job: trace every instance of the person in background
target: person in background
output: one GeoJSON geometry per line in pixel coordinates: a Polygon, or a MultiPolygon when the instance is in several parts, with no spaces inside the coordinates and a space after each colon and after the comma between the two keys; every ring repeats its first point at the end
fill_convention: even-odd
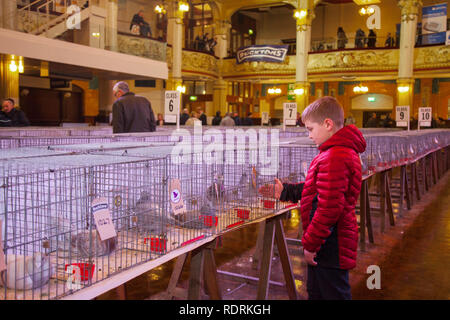
{"type": "Polygon", "coordinates": [[[344,49],[348,41],[348,38],[347,38],[345,33],[342,27],[339,27],[337,31],[337,48],[340,49],[344,49]]]}
{"type": "Polygon", "coordinates": [[[216,116],[213,118],[212,123],[213,126],[217,126],[220,125],[221,119],[222,121],[221,113],[222,112],[218,111],[216,112],[216,116]]]}
{"type": "Polygon", "coordinates": [[[366,122],[365,127],[368,128],[374,128],[378,127],[378,121],[376,113],[372,113],[371,118],[366,122]]]}
{"type": "Polygon", "coordinates": [[[15,101],[11,98],[7,98],[2,101],[2,107],[1,116],[2,126],[7,126],[20,127],[29,126],[30,122],[23,111],[15,108],[15,101]]]}
{"type": "Polygon", "coordinates": [[[186,121],[185,125],[188,126],[194,126],[196,122],[202,123],[201,122],[199,119],[199,114],[197,112],[193,111],[192,110],[190,118],[186,121]]]}
{"type": "Polygon", "coordinates": [[[351,125],[351,124],[355,125],[356,123],[356,121],[352,114],[353,113],[349,113],[349,115],[345,120],[345,125],[351,125]]]}
{"type": "Polygon", "coordinates": [[[369,32],[368,36],[367,47],[370,48],[375,48],[376,46],[376,34],[372,28],[369,32]]]}
{"type": "Polygon", "coordinates": [[[117,100],[114,103],[112,108],[113,112],[113,133],[144,132],[152,132],[156,131],[156,123],[151,104],[145,97],[135,95],[134,93],[129,91],[129,87],[126,82],[120,81],[113,86],[113,94],[117,100]]]}
{"type": "Polygon", "coordinates": [[[355,36],[355,47],[358,48],[362,48],[364,47],[365,39],[365,32],[360,28],[357,29],[355,36]]]}
{"type": "Polygon", "coordinates": [[[296,126],[300,127],[304,127],[304,123],[302,122],[301,115],[298,111],[297,113],[296,126]]]}
{"type": "Polygon", "coordinates": [[[199,107],[198,109],[197,107],[197,112],[199,116],[199,120],[201,121],[203,126],[206,126],[207,124],[207,119],[206,115],[203,110],[199,107]]]}
{"type": "Polygon", "coordinates": [[[135,25],[139,26],[139,31],[141,36],[147,37],[151,37],[152,35],[151,29],[149,24],[144,20],[144,12],[143,10],[139,10],[139,12],[133,16],[130,26],[130,30],[132,30],[133,26],[135,25]]]}
{"type": "Polygon", "coordinates": [[[381,127],[388,128],[393,128],[395,125],[394,120],[392,119],[390,114],[388,113],[386,116],[386,117],[383,121],[381,125],[383,126],[381,127]]]}
{"type": "Polygon", "coordinates": [[[189,113],[187,108],[185,108],[184,107],[183,112],[180,117],[180,125],[185,125],[187,120],[189,119],[189,113]]]}
{"type": "Polygon", "coordinates": [[[221,120],[220,125],[221,126],[235,126],[235,122],[231,116],[231,114],[230,113],[226,113],[225,117],[221,120]]]}
{"type": "Polygon", "coordinates": [[[240,126],[241,124],[241,120],[237,112],[234,112],[233,117],[232,117],[236,126],[240,126]]]}
{"type": "Polygon", "coordinates": [[[253,119],[251,117],[252,113],[250,112],[248,112],[247,115],[247,117],[242,120],[242,125],[245,126],[252,126],[253,124],[253,119]]]}
{"type": "Polygon", "coordinates": [[[162,114],[160,113],[158,113],[157,118],[157,124],[158,126],[162,126],[166,123],[164,123],[164,118],[162,114]]]}
{"type": "Polygon", "coordinates": [[[394,41],[393,36],[392,38],[390,31],[387,35],[387,37],[385,43],[385,47],[394,47],[394,41]]]}
{"type": "Polygon", "coordinates": [[[410,117],[410,129],[413,130],[417,129],[418,127],[418,113],[414,114],[416,115],[410,117]]]}

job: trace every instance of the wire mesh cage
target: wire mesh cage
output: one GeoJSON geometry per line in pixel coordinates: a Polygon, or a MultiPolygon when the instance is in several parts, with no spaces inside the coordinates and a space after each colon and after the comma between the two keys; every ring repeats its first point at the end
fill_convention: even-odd
{"type": "Polygon", "coordinates": [[[153,259],[170,250],[171,241],[163,245],[154,243],[155,239],[170,239],[169,223],[165,219],[166,204],[162,201],[168,194],[164,177],[167,167],[166,159],[139,160],[127,161],[123,158],[88,155],[41,157],[38,166],[35,158],[8,160],[1,162],[2,173],[1,212],[3,244],[7,269],[2,272],[1,283],[4,288],[0,296],[4,299],[51,299],[63,296],[140,263],[153,259]],[[114,237],[103,238],[99,225],[113,225],[114,237]],[[107,217],[97,219],[94,210],[100,200],[107,217]]]}

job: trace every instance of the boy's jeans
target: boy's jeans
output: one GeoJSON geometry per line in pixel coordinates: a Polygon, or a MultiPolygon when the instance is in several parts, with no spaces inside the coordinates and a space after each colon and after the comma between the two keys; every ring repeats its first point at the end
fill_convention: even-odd
{"type": "Polygon", "coordinates": [[[349,274],[348,270],[345,270],[308,265],[307,274],[307,282],[308,300],[351,300],[351,290],[349,282],[349,274]]]}

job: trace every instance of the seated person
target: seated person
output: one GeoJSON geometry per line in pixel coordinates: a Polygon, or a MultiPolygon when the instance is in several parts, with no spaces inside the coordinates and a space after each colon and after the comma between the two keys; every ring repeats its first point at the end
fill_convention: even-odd
{"type": "Polygon", "coordinates": [[[139,26],[139,31],[141,36],[150,37],[152,36],[152,34],[150,26],[144,19],[144,11],[140,10],[138,13],[133,16],[130,26],[130,30],[132,30],[133,26],[135,25],[139,26]]]}
{"type": "Polygon", "coordinates": [[[2,100],[2,107],[1,116],[0,118],[3,119],[2,123],[6,124],[5,126],[15,126],[19,127],[24,126],[29,126],[30,124],[24,112],[16,108],[14,108],[15,103],[13,99],[9,98],[2,100]],[[10,119],[10,125],[7,124],[10,119]]]}

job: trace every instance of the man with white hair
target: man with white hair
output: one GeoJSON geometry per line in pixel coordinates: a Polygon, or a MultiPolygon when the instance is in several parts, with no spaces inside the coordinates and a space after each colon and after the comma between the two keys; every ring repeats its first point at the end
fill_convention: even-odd
{"type": "Polygon", "coordinates": [[[7,98],[2,101],[2,109],[0,113],[0,126],[15,126],[20,127],[25,126],[29,126],[30,124],[24,112],[14,107],[15,103],[13,99],[7,98]]]}
{"type": "Polygon", "coordinates": [[[150,102],[144,97],[135,95],[134,93],[129,91],[128,83],[122,81],[115,84],[113,91],[115,98],[117,99],[113,105],[113,133],[144,132],[154,132],[156,129],[156,123],[154,114],[150,102]]]}

